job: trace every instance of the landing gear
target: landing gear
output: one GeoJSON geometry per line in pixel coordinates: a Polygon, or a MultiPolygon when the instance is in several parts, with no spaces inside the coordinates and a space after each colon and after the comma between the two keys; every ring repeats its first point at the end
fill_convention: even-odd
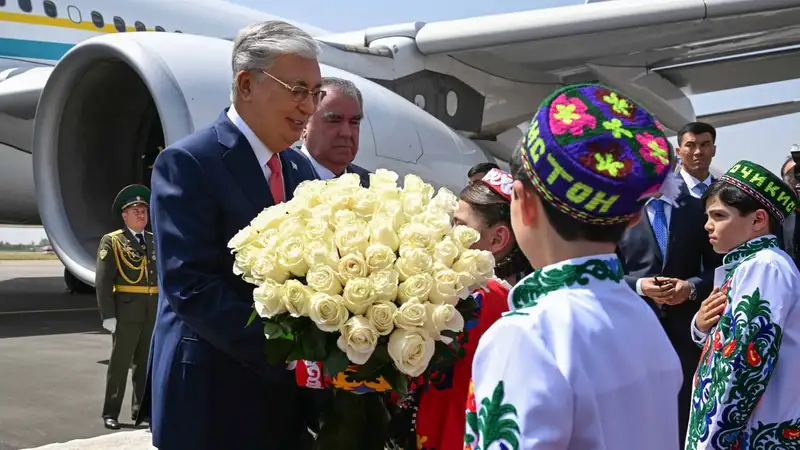
{"type": "Polygon", "coordinates": [[[95,289],[91,286],[83,282],[76,277],[70,272],[66,268],[64,271],[64,279],[66,286],[66,290],[70,295],[75,294],[95,294],[95,289]]]}

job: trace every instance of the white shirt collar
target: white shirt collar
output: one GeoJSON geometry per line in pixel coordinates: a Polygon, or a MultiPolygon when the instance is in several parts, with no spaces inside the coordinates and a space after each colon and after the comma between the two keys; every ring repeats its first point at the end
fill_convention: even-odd
{"type": "Polygon", "coordinates": [[[137,232],[128,227],[126,227],[135,238],[137,234],[142,234],[143,237],[144,235],[144,230],[142,231],[137,233],[137,232]]]}
{"type": "MultiPolygon", "coordinates": [[[[693,191],[696,186],[701,183],[701,181],[696,178],[690,174],[682,167],[680,173],[686,184],[690,192],[693,191]]],[[[706,188],[710,186],[711,182],[711,176],[709,175],[706,179],[702,181],[705,184],[706,188]]]]}
{"type": "Polygon", "coordinates": [[[227,116],[229,119],[245,137],[253,150],[258,161],[262,169],[265,169],[268,161],[274,153],[264,144],[259,139],[238,113],[232,104],[227,112],[227,116]]]}
{"type": "Polygon", "coordinates": [[[308,158],[311,164],[318,176],[322,180],[329,180],[337,177],[331,170],[330,170],[315,160],[308,150],[306,146],[303,144],[300,149],[303,154],[308,158]]]}

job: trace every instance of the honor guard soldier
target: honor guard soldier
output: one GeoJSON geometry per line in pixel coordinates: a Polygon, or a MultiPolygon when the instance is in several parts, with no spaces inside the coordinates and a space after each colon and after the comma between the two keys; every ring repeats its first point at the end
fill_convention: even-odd
{"type": "Polygon", "coordinates": [[[129,185],[119,192],[112,206],[114,215],[123,219],[124,227],[103,236],[98,249],[96,269],[96,294],[104,329],[112,333],[112,351],[108,366],[106,390],[102,415],[105,427],[111,429],[119,429],[118,417],[122,406],[127,380],[128,369],[132,368],[133,397],[132,402],[132,420],[136,420],[145,390],[148,355],[157,309],[158,292],[156,262],[152,233],[145,230],[148,220],[150,192],[147,187],[140,185],[129,185]]]}

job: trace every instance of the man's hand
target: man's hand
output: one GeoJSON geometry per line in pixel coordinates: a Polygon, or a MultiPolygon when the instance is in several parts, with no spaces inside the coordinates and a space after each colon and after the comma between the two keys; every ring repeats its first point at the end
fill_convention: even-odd
{"type": "Polygon", "coordinates": [[[656,280],[656,278],[642,278],[641,289],[643,294],[656,302],[660,304],[665,304],[667,299],[673,296],[675,292],[674,285],[668,282],[666,278],[656,280]]]}
{"type": "Polygon", "coordinates": [[[727,297],[724,293],[720,292],[719,288],[714,288],[714,289],[707,299],[702,302],[699,311],[696,316],[695,323],[697,330],[705,334],[718,322],[727,305],[727,297]]]}
{"type": "Polygon", "coordinates": [[[691,293],[691,285],[686,281],[673,278],[666,279],[668,283],[675,287],[673,295],[665,299],[665,303],[669,305],[677,305],[682,303],[686,301],[689,297],[691,293]]]}
{"type": "Polygon", "coordinates": [[[102,323],[102,327],[107,330],[111,333],[113,334],[115,332],[116,328],[117,322],[116,318],[111,318],[109,319],[104,319],[102,323]]]}

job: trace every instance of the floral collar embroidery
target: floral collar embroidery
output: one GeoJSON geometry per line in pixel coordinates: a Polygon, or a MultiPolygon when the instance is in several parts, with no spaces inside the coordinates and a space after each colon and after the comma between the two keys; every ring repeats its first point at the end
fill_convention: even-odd
{"type": "Polygon", "coordinates": [[[539,298],[554,291],[576,287],[585,287],[593,282],[610,280],[618,284],[623,278],[624,273],[618,257],[614,254],[605,254],[567,260],[536,270],[519,282],[509,293],[509,307],[511,311],[534,306],[537,304],[539,298]]]}
{"type": "Polygon", "coordinates": [[[773,235],[767,235],[753,239],[737,247],[726,254],[723,259],[723,265],[726,266],[733,263],[739,262],[743,259],[753,255],[759,251],[771,248],[777,248],[779,245],[777,238],[773,235]]]}

